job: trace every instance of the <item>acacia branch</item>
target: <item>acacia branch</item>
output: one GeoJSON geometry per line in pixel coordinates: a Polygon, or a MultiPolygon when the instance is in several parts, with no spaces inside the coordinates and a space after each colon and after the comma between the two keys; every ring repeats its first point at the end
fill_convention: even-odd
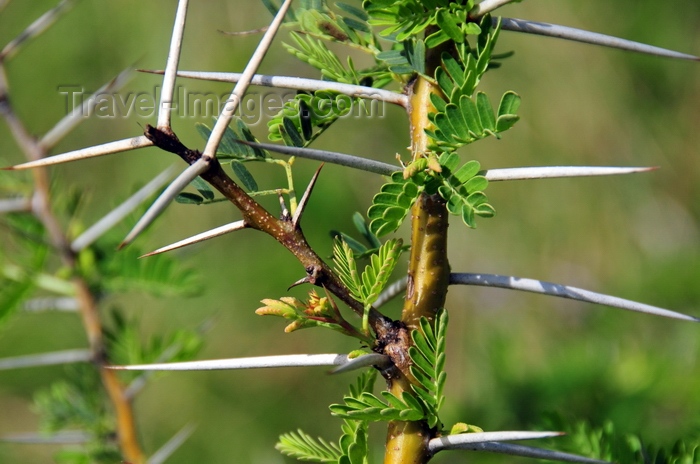
{"type": "MultiPolygon", "coordinates": [[[[89,344],[92,359],[98,369],[101,379],[114,410],[116,421],[116,429],[120,449],[124,459],[134,464],[142,464],[145,458],[138,441],[134,417],[130,401],[125,396],[123,386],[114,371],[105,370],[105,349],[101,323],[95,295],[91,291],[88,284],[81,275],[76,260],[76,255],[70,247],[70,243],[52,209],[52,202],[48,172],[43,167],[32,171],[34,183],[34,193],[32,201],[32,212],[42,223],[61,261],[71,275],[76,299],[79,304],[79,311],[89,344]]],[[[0,112],[8,124],[17,143],[30,161],[39,163],[47,154],[40,142],[30,135],[26,128],[16,115],[9,101],[8,86],[3,63],[0,60],[0,112]]]]}
{"type": "MultiPolygon", "coordinates": [[[[299,224],[294,222],[289,218],[278,218],[272,215],[249,195],[225,173],[217,159],[213,158],[208,161],[209,165],[207,170],[201,173],[200,177],[209,183],[234,205],[242,213],[244,227],[255,229],[267,233],[291,252],[305,269],[306,277],[297,283],[308,283],[318,286],[323,286],[351,308],[359,317],[365,313],[362,303],[353,298],[349,291],[332,270],[317,254],[308,243],[299,224]]],[[[190,165],[197,163],[204,155],[196,150],[192,150],[183,145],[171,130],[163,130],[147,125],[145,135],[153,144],[164,150],[177,155],[190,165]]],[[[377,334],[386,332],[391,326],[391,321],[376,310],[370,309],[370,324],[377,334]]]]}

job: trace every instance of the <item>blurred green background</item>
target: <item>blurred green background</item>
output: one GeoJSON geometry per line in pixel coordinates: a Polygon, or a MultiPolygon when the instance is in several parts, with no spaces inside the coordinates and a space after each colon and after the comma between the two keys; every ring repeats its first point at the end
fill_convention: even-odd
{"type": "MultiPolygon", "coordinates": [[[[487,192],[499,215],[469,231],[456,219],[450,232],[451,260],[453,271],[497,273],[556,281],[700,316],[700,65],[668,60],[504,31],[498,50],[516,50],[516,55],[484,79],[484,88],[492,97],[512,88],[522,96],[521,121],[501,141],[486,140],[463,149],[464,156],[489,168],[540,165],[659,165],[658,171],[628,177],[493,183],[487,192]]],[[[502,290],[461,287],[449,292],[450,315],[446,425],[462,420],[492,430],[536,426],[547,411],[599,424],[610,418],[620,431],[637,433],[660,445],[700,434],[700,333],[697,326],[568,301],[502,290]]],[[[289,463],[272,448],[279,434],[299,428],[335,440],[341,421],[331,418],[326,405],[340,400],[353,376],[330,376],[322,369],[179,373],[155,379],[135,401],[143,446],[151,453],[188,422],[198,425],[195,433],[169,463],[289,463]]],[[[192,299],[157,299],[137,294],[105,300],[104,309],[118,307],[141,320],[143,336],[215,320],[200,359],[272,354],[342,352],[357,348],[356,342],[319,330],[284,335],[280,320],[260,318],[253,313],[260,299],[286,296],[286,287],[304,274],[292,257],[262,234],[244,231],[180,252],[179,257],[201,273],[207,293],[192,299]]],[[[164,67],[176,2],[163,0],[104,2],[83,0],[43,35],[29,44],[6,64],[14,107],[35,134],[45,133],[66,111],[65,99],[56,88],[71,85],[95,90],[127,66],[157,69],[164,67]]],[[[560,0],[531,0],[502,9],[504,15],[580,27],[700,55],[700,2],[688,0],[564,2],[560,0]]],[[[231,38],[216,31],[241,31],[266,25],[271,16],[258,0],[211,0],[191,4],[181,69],[240,71],[257,43],[257,36],[231,38]]],[[[89,225],[132,191],[177,159],[151,148],[50,169],[58,191],[79,188],[88,200],[80,213],[89,225]]],[[[304,221],[306,235],[322,256],[331,254],[330,229],[350,230],[353,211],[365,212],[382,179],[326,165],[304,221]]],[[[343,120],[321,137],[316,146],[391,161],[408,146],[406,118],[398,109],[386,108],[385,117],[343,120]]],[[[84,334],[75,314],[23,314],[0,330],[0,357],[86,346],[84,334]]],[[[31,408],[33,392],[65,374],[61,367],[0,372],[0,435],[35,430],[38,421],[31,408]]],[[[208,208],[173,204],[138,246],[147,250],[236,219],[234,208],[222,204],[208,208]]],[[[137,135],[156,118],[89,118],[57,147],[56,153],[137,135]]],[[[13,1],[0,13],[0,43],[5,44],[56,2],[48,0],[13,1]]],[[[260,69],[265,74],[317,76],[311,68],[292,59],[279,45],[284,32],[260,69]]],[[[54,447],[0,445],[0,463],[50,463],[54,447]]],[[[203,147],[193,123],[210,121],[209,117],[176,119],[172,127],[188,146],[203,147]]],[[[0,126],[0,158],[4,166],[23,160],[3,122],[0,126]]],[[[122,92],[153,91],[160,78],[137,73],[122,92]]],[[[300,189],[318,163],[299,160],[294,167],[300,189]]],[[[192,91],[228,93],[230,85],[183,82],[192,91]]],[[[266,176],[255,170],[261,186],[280,186],[281,172],[266,176]]],[[[472,462],[476,455],[440,455],[435,462],[472,462]]],[[[252,127],[258,136],[265,137],[265,122],[252,127]]],[[[379,453],[384,432],[375,428],[379,453]]],[[[388,311],[396,317],[399,302],[388,311]]],[[[489,462],[516,462],[505,457],[489,462]]],[[[303,296],[304,288],[289,292],[303,296]]]]}

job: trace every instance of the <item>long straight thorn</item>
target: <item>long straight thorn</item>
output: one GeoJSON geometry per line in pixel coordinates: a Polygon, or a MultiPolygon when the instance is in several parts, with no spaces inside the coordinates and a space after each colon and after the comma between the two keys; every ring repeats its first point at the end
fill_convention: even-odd
{"type": "Polygon", "coordinates": [[[178,4],[168,56],[162,84],[161,98],[158,113],[157,127],[161,129],[170,127],[176,76],[181,51],[189,0],[180,0],[178,4]]]}
{"type": "Polygon", "coordinates": [[[243,220],[241,220],[218,227],[177,242],[140,256],[140,258],[145,258],[177,249],[217,237],[228,233],[246,228],[247,226],[243,220]]]}
{"type": "Polygon", "coordinates": [[[287,12],[293,0],[285,0],[266,32],[260,41],[259,44],[244,70],[241,78],[234,88],[213,128],[204,150],[204,155],[215,157],[219,145],[229,124],[249,85],[253,76],[261,63],[282,23],[287,12]]]}
{"type": "Polygon", "coordinates": [[[28,162],[13,166],[2,168],[4,170],[22,170],[55,165],[69,162],[97,157],[131,150],[146,147],[153,146],[152,142],[142,135],[137,137],[111,142],[104,144],[85,148],[33,161],[28,162]]]}
{"type": "MultiPolygon", "coordinates": [[[[542,22],[502,17],[501,28],[505,30],[552,37],[557,38],[613,48],[662,57],[672,58],[696,61],[700,61],[700,57],[624,39],[579,29],[542,22]]],[[[494,24],[499,18],[494,18],[494,24]]]]}
{"type": "Polygon", "coordinates": [[[450,285],[468,285],[500,288],[517,290],[576,300],[586,302],[669,318],[700,323],[700,318],[641,303],[621,298],[594,292],[578,288],[539,280],[492,274],[458,273],[451,273],[450,278],[450,285]]]}

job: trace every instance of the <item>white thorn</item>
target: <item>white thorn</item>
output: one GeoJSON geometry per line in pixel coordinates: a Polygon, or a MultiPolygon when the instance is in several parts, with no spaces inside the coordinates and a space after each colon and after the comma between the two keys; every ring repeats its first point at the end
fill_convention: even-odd
{"type": "Polygon", "coordinates": [[[158,114],[157,125],[159,129],[170,127],[171,115],[172,110],[176,76],[181,51],[189,0],[180,0],[178,4],[166,65],[162,86],[161,97],[158,114]]]}
{"type": "Polygon", "coordinates": [[[152,146],[154,144],[144,136],[140,136],[121,140],[77,150],[13,166],[3,169],[8,170],[22,170],[55,165],[68,162],[92,158],[135,149],[152,146]]]}
{"type": "Polygon", "coordinates": [[[260,42],[253,55],[248,62],[241,78],[234,88],[213,128],[204,150],[203,154],[207,156],[215,157],[218,147],[229,124],[255,73],[271,44],[284,19],[292,0],[285,0],[260,42]]]}
{"type": "Polygon", "coordinates": [[[450,277],[450,284],[470,285],[511,289],[536,293],[620,308],[627,310],[675,319],[696,322],[700,322],[700,318],[694,317],[657,307],[612,296],[593,292],[579,288],[532,279],[521,278],[510,276],[487,274],[465,273],[453,273],[450,277]]]}
{"type": "Polygon", "coordinates": [[[107,368],[121,370],[141,370],[174,371],[217,370],[251,369],[260,368],[299,367],[328,366],[339,366],[344,365],[351,361],[346,354],[301,354],[299,355],[286,355],[253,357],[198,361],[120,366],[106,366],[107,368]]]}
{"type": "MultiPolygon", "coordinates": [[[[547,36],[591,44],[598,45],[657,56],[664,57],[698,61],[700,58],[695,56],[611,36],[579,29],[536,21],[525,20],[521,19],[502,17],[501,28],[505,30],[547,36]]],[[[494,24],[497,22],[498,18],[493,18],[494,24]]]]}
{"type": "MultiPolygon", "coordinates": [[[[314,79],[286,76],[276,76],[255,74],[252,78],[250,84],[254,85],[306,91],[310,92],[321,91],[332,91],[353,97],[371,100],[376,100],[407,107],[409,98],[407,95],[389,90],[357,85],[314,79]]],[[[241,79],[242,73],[186,71],[180,71],[176,74],[179,77],[220,82],[236,83],[241,79]]],[[[160,74],[164,71],[138,70],[143,72],[160,74]]]]}
{"type": "Polygon", "coordinates": [[[82,362],[87,362],[91,360],[93,356],[89,349],[74,349],[40,354],[19,356],[8,358],[0,359],[0,370],[5,370],[30,367],[34,367],[64,364],[82,362]]]}
{"type": "Polygon", "coordinates": [[[170,251],[207,240],[232,232],[243,229],[247,227],[243,220],[239,220],[207,231],[155,250],[140,257],[143,258],[159,254],[170,251]]]}
{"type": "Polygon", "coordinates": [[[498,431],[492,432],[464,433],[444,436],[437,438],[431,439],[428,444],[428,448],[432,454],[444,450],[465,449],[467,445],[471,445],[479,443],[498,441],[511,441],[549,438],[564,435],[562,432],[546,432],[518,431],[498,431]]]}

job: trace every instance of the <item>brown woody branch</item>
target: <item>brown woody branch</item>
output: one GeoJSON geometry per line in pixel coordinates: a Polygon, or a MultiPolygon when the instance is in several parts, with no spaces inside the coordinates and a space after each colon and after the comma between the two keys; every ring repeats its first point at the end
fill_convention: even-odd
{"type": "MultiPolygon", "coordinates": [[[[325,288],[346,304],[361,317],[365,313],[362,303],[353,298],[349,291],[332,270],[317,254],[308,243],[299,224],[291,218],[287,217],[278,218],[272,215],[241,188],[226,174],[215,157],[208,157],[209,168],[200,176],[229,200],[241,212],[245,226],[267,233],[292,253],[304,267],[307,276],[298,283],[306,283],[325,288]]],[[[157,128],[147,125],[144,135],[159,148],[177,155],[190,165],[204,156],[197,150],[188,149],[169,128],[157,128]]],[[[369,317],[369,323],[380,339],[393,327],[391,320],[372,308],[369,317]]]]}

